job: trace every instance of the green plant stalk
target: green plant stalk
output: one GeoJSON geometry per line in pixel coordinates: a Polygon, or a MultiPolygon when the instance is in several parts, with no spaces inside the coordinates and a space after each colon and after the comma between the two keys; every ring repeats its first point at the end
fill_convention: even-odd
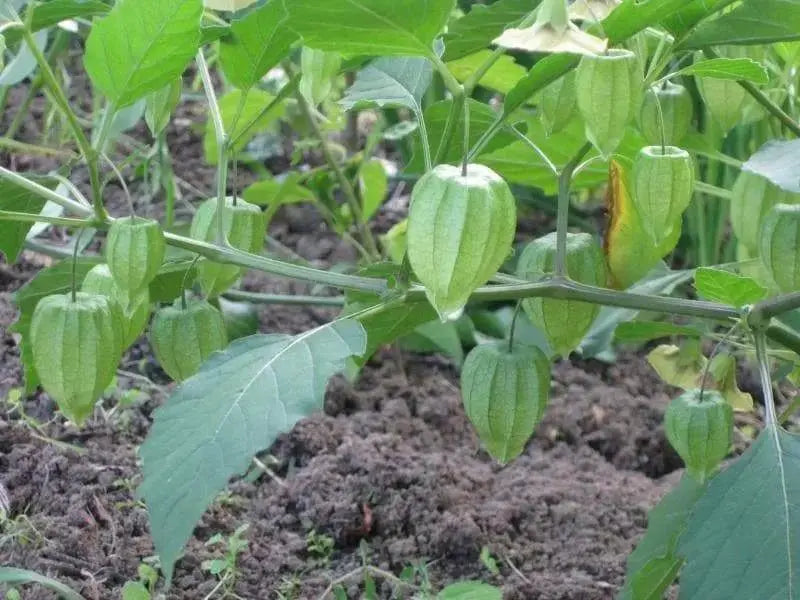
{"type": "Polygon", "coordinates": [[[248,302],[256,304],[265,304],[317,306],[334,307],[341,307],[345,305],[346,299],[344,296],[322,296],[300,295],[269,294],[235,290],[230,290],[222,295],[224,298],[239,302],[248,302]]]}
{"type": "MultiPolygon", "coordinates": [[[[92,147],[67,99],[65,94],[58,82],[46,58],[36,44],[28,27],[24,27],[21,32],[40,69],[44,84],[48,90],[55,104],[65,117],[82,154],[87,163],[92,194],[93,205],[96,219],[103,221],[108,216],[103,203],[98,163],[98,156],[92,147]]],[[[34,7],[33,3],[29,5],[28,10],[32,11],[34,7]]]]}
{"type": "Polygon", "coordinates": [[[92,141],[92,146],[97,153],[99,154],[103,153],[107,138],[116,113],[116,107],[112,104],[107,102],[103,108],[99,125],[95,133],[95,137],[92,141]]]}
{"type": "MultiPolygon", "coordinates": [[[[0,177],[9,181],[47,200],[51,201],[80,216],[92,216],[92,211],[86,206],[62,195],[25,177],[7,169],[0,167],[0,177]]],[[[99,221],[102,222],[107,218],[105,217],[99,221]]]]}
{"type": "Polygon", "coordinates": [[[21,585],[35,583],[40,585],[56,593],[65,600],[85,600],[85,598],[67,586],[57,581],[33,571],[8,567],[0,567],[0,583],[11,585],[21,585]]]}
{"type": "MultiPolygon", "coordinates": [[[[453,96],[452,103],[438,147],[433,161],[434,165],[440,164],[446,156],[454,136],[457,123],[462,117],[466,100],[463,92],[453,96]]],[[[466,161],[469,162],[469,154],[466,161]]]]}
{"type": "Polygon", "coordinates": [[[768,428],[773,427],[777,427],[778,423],[773,394],[772,382],[770,372],[765,333],[761,329],[755,332],[754,338],[759,369],[760,380],[764,397],[765,411],[765,426],[768,428]]]}
{"type": "MultiPolygon", "coordinates": [[[[301,78],[301,74],[293,74],[290,79],[279,91],[270,103],[260,111],[256,118],[252,120],[253,126],[258,123],[270,112],[290,96],[294,94],[301,78]]],[[[241,139],[249,133],[250,127],[238,133],[236,137],[231,140],[230,147],[235,147],[241,139]]]]}
{"type": "Polygon", "coordinates": [[[567,236],[569,213],[569,196],[573,172],[586,154],[593,146],[587,141],[564,166],[558,178],[558,203],[556,233],[557,240],[556,244],[555,273],[556,277],[565,277],[567,274],[566,270],[567,236]]]}
{"type": "Polygon", "coordinates": [[[216,136],[218,153],[217,176],[217,205],[216,209],[217,231],[217,241],[219,245],[228,246],[227,238],[224,228],[224,221],[222,217],[227,191],[228,148],[229,140],[225,131],[224,124],[206,61],[201,47],[196,54],[196,62],[209,105],[209,110],[216,136]]]}
{"type": "Polygon", "coordinates": [[[9,137],[0,137],[0,148],[2,148],[17,152],[37,155],[58,157],[68,159],[72,159],[76,157],[74,153],[68,150],[37,145],[18,141],[9,137]]]}
{"type": "Polygon", "coordinates": [[[760,301],[753,306],[750,311],[747,320],[750,327],[757,328],[768,324],[771,318],[790,311],[800,308],[800,291],[790,293],[760,301]]]}
{"type": "MultiPolygon", "coordinates": [[[[364,258],[377,258],[381,256],[371,231],[364,219],[360,202],[350,181],[332,153],[326,137],[322,131],[306,99],[299,91],[295,91],[295,97],[315,136],[319,140],[324,157],[334,174],[345,197],[357,226],[361,240],[369,255],[364,258]]],[[[289,72],[295,75],[291,66],[289,72]]]]}
{"type": "Polygon", "coordinates": [[[87,228],[94,227],[94,223],[93,219],[78,219],[41,215],[12,211],[0,210],[0,220],[10,220],[20,222],[37,222],[48,223],[53,225],[57,225],[81,228],[87,228]]]}
{"type": "Polygon", "coordinates": [[[733,197],[731,191],[720,187],[697,180],[694,183],[694,189],[695,191],[706,195],[724,200],[729,200],[733,197]]]}
{"type": "Polygon", "coordinates": [[[765,329],[766,334],[771,340],[780,344],[800,355],[800,334],[780,322],[771,322],[765,329]]]}

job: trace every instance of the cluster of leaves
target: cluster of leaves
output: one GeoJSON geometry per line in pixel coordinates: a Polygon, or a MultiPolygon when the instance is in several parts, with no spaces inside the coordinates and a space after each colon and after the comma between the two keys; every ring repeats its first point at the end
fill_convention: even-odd
{"type": "Polygon", "coordinates": [[[681,571],[681,595],[690,598],[791,597],[795,575],[796,438],[781,428],[773,405],[771,372],[796,379],[798,339],[791,313],[800,287],[798,141],[770,138],[800,132],[790,91],[796,85],[800,12],[798,0],[728,1],[543,0],[535,11],[529,2],[502,0],[459,12],[453,0],[264,0],[119,0],[113,5],[83,0],[29,2],[20,16],[9,2],[0,3],[6,45],[27,56],[89,168],[91,199],[60,177],[26,177],[0,169],[0,249],[10,261],[47,225],[108,230],[103,256],[67,260],[42,271],[16,295],[28,391],[41,382],[67,416],[80,424],[112,378],[116,360],[148,324],[158,360],[180,385],[157,414],[141,453],[144,476],[139,492],[147,503],[153,538],[167,582],[195,525],[217,494],[280,434],[321,407],[326,384],[339,371],[354,375],[380,346],[401,340],[408,348],[444,350],[462,364],[462,388],[466,411],[490,454],[505,463],[520,454],[547,406],[551,361],[572,353],[609,358],[614,338],[626,344],[681,337],[683,344],[658,346],[647,358],[666,382],[688,391],[676,409],[670,438],[690,468],[680,485],[652,513],[648,534],[631,557],[623,598],[653,598],[664,592],[681,571]],[[299,335],[233,335],[222,318],[226,299],[247,267],[347,290],[340,319],[299,335]],[[218,171],[218,194],[199,205],[187,235],[174,220],[174,187],[164,132],[181,97],[182,77],[192,59],[209,105],[203,152],[218,171]],[[126,125],[143,117],[153,135],[167,207],[163,224],[135,216],[111,219],[103,203],[98,159],[126,125]],[[287,203],[312,203],[362,258],[346,272],[324,271],[262,255],[264,234],[277,209],[287,203]],[[42,47],[51,27],[93,19],[85,40],[84,66],[104,105],[88,140],[42,47]],[[228,163],[260,168],[269,138],[280,120],[309,136],[298,148],[320,151],[327,165],[262,180],[228,197],[228,163]],[[730,442],[731,410],[752,411],[754,401],[735,384],[736,355],[751,357],[754,339],[765,398],[766,426],[743,456],[719,475],[716,469],[730,442]],[[405,160],[404,177],[415,180],[409,216],[378,241],[368,226],[390,189],[388,171],[375,156],[381,139],[391,141],[405,160]],[[518,209],[510,183],[556,199],[557,230],[513,252],[518,209]],[[609,222],[601,245],[596,231],[568,232],[571,191],[593,192],[605,183],[609,222]],[[370,111],[378,120],[360,154],[337,148],[327,137],[357,111],[370,111]],[[686,245],[697,270],[669,271],[661,261],[686,245]],[[205,54],[209,46],[225,89],[217,96],[205,54]],[[699,300],[669,297],[679,285],[693,280],[699,300]],[[703,337],[737,350],[702,354],[703,337]],[[767,549],[770,571],[748,567],[767,549]],[[688,321],[654,320],[653,313],[689,317],[688,321]],[[726,253],[736,260],[712,267],[726,253]],[[766,335],[782,346],[766,348],[766,335]]]}

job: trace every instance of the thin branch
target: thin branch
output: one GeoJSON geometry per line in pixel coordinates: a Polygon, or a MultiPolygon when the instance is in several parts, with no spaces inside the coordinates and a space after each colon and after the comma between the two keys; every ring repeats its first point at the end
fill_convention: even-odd
{"type": "Polygon", "coordinates": [[[567,235],[569,211],[569,196],[573,172],[592,147],[591,143],[586,142],[563,168],[559,176],[558,195],[558,206],[556,230],[557,242],[556,246],[555,273],[558,277],[566,276],[567,235]]]}

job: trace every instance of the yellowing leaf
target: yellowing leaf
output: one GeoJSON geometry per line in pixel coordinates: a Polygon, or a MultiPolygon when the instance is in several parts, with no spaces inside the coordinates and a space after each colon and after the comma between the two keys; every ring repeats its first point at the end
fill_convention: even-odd
{"type": "Polygon", "coordinates": [[[709,367],[709,373],[714,382],[716,388],[735,411],[745,412],[749,412],[753,410],[753,398],[749,393],[743,392],[739,389],[736,379],[736,359],[732,355],[723,353],[718,355],[713,358],[709,367]]]}
{"type": "Polygon", "coordinates": [[[609,222],[604,245],[609,268],[611,286],[620,289],[624,289],[637,282],[655,266],[659,260],[674,248],[680,236],[681,230],[680,220],[673,228],[673,232],[660,246],[654,246],[652,240],[642,227],[639,216],[631,197],[631,190],[627,169],[619,162],[612,159],[609,168],[609,181],[606,199],[609,222]]]}
{"type": "Polygon", "coordinates": [[[697,388],[697,381],[701,378],[707,362],[706,358],[699,352],[699,348],[693,344],[682,347],[671,345],[660,345],[647,355],[647,359],[650,364],[665,383],[687,390],[697,388]]]}

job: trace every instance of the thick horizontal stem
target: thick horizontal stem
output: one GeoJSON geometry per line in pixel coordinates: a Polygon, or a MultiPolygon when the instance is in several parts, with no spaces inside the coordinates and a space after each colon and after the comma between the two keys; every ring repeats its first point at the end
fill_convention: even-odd
{"type": "Polygon", "coordinates": [[[0,220],[11,220],[19,222],[40,222],[49,224],[82,228],[89,228],[95,225],[94,221],[90,219],[78,219],[62,217],[57,217],[37,214],[0,210],[0,220]]]}
{"type": "Polygon", "coordinates": [[[250,302],[256,304],[269,304],[292,305],[339,307],[345,306],[345,296],[319,296],[303,295],[271,294],[259,293],[240,290],[230,290],[222,294],[226,299],[236,301],[250,302]]]}
{"type": "Polygon", "coordinates": [[[757,328],[769,322],[771,318],[790,311],[800,308],[800,292],[795,292],[760,301],[753,306],[748,316],[748,322],[752,328],[757,328]]]}

